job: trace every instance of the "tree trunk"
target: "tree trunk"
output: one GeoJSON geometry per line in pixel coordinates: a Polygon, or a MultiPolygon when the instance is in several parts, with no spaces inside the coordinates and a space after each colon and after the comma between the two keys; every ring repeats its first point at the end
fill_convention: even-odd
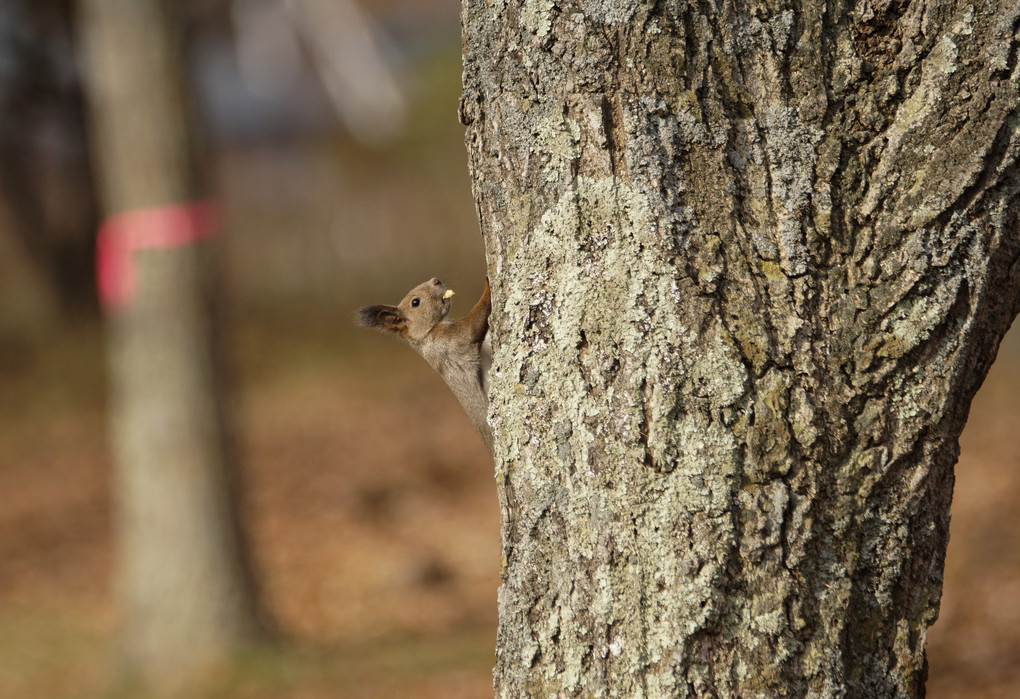
{"type": "Polygon", "coordinates": [[[1020,205],[1017,55],[1020,11],[1014,0],[801,3],[464,0],[465,74],[461,113],[493,290],[491,404],[505,553],[495,683],[499,697],[920,697],[924,695],[926,630],[937,617],[958,438],[972,400],[1020,303],[1020,205]]]}
{"type": "Polygon", "coordinates": [[[118,588],[124,623],[122,642],[129,672],[160,689],[184,683],[208,665],[224,658],[257,629],[254,598],[235,511],[234,486],[224,420],[220,358],[215,339],[213,274],[210,245],[199,240],[211,232],[202,207],[194,202],[202,194],[194,138],[189,119],[179,25],[172,0],[81,0],[81,17],[90,66],[89,83],[96,149],[108,220],[100,234],[99,271],[109,315],[109,356],[117,518],[118,588]]]}
{"type": "Polygon", "coordinates": [[[0,7],[0,140],[0,204],[4,209],[4,247],[17,246],[15,262],[19,276],[33,279],[25,289],[15,289],[20,296],[37,295],[28,303],[51,311],[39,319],[44,323],[57,320],[55,311],[62,311],[65,319],[96,312],[91,260],[97,216],[94,187],[90,173],[81,89],[74,74],[71,29],[72,3],[66,0],[5,0],[0,7]]]}

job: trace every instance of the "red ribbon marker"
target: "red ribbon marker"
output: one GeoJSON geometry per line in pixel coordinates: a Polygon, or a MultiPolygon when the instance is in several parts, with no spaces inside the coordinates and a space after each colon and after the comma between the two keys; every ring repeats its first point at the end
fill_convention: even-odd
{"type": "Polygon", "coordinates": [[[125,307],[133,301],[137,290],[137,276],[133,253],[139,250],[172,249],[211,238],[218,230],[215,205],[210,201],[203,200],[183,204],[130,210],[113,215],[104,222],[98,231],[96,245],[96,273],[99,298],[104,308],[114,310],[125,307]]]}

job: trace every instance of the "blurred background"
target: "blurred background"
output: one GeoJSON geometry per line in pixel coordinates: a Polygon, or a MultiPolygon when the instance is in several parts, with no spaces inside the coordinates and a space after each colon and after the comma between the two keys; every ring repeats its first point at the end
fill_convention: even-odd
{"type": "MultiPolygon", "coordinates": [[[[350,322],[356,306],[396,302],[413,285],[435,275],[458,291],[453,314],[465,313],[480,292],[485,269],[456,109],[460,90],[459,2],[451,0],[191,0],[182,3],[187,64],[212,192],[223,209],[223,235],[217,240],[236,463],[244,486],[237,495],[262,609],[274,641],[253,646],[210,678],[201,697],[490,697],[500,560],[499,519],[491,466],[483,446],[443,383],[410,350],[350,322]]],[[[80,19],[73,1],[3,0],[0,4],[0,699],[134,697],[119,681],[114,495],[108,430],[107,345],[95,290],[93,251],[100,215],[83,78],[80,19]]],[[[1020,338],[1014,329],[976,400],[962,442],[941,616],[929,635],[929,697],[1016,697],[1020,674],[1020,338]]]]}

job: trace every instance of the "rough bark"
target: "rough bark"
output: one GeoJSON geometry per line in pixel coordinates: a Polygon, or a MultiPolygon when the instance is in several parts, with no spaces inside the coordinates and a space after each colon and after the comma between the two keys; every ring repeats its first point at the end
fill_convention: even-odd
{"type": "Polygon", "coordinates": [[[491,403],[505,552],[495,682],[499,697],[919,697],[924,695],[926,630],[938,613],[957,441],[971,402],[1020,303],[1017,50],[1020,9],[1013,0],[824,2],[464,0],[465,74],[461,113],[493,291],[491,403]]]}
{"type": "MultiPolygon", "coordinates": [[[[224,659],[257,630],[254,595],[237,522],[234,482],[226,432],[221,364],[216,340],[213,266],[209,243],[185,244],[132,252],[137,294],[109,313],[110,406],[115,470],[118,562],[117,591],[123,625],[121,642],[128,672],[155,688],[165,690],[185,686],[211,665],[224,659]]],[[[90,66],[89,83],[98,166],[107,214],[192,203],[203,194],[193,130],[190,123],[175,3],[165,0],[81,0],[81,18],[90,66]]],[[[146,236],[147,230],[137,224],[129,233],[146,236]]]]}

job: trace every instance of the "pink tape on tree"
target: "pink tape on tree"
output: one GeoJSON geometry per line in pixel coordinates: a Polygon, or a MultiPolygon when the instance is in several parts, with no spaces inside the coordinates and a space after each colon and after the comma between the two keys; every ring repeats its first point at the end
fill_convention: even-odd
{"type": "Polygon", "coordinates": [[[104,222],[98,231],[96,246],[97,283],[100,302],[108,310],[123,308],[133,301],[137,288],[137,275],[134,258],[135,251],[142,250],[169,249],[191,244],[210,238],[216,233],[218,225],[215,206],[210,201],[204,200],[184,204],[131,210],[113,215],[104,222]]]}

